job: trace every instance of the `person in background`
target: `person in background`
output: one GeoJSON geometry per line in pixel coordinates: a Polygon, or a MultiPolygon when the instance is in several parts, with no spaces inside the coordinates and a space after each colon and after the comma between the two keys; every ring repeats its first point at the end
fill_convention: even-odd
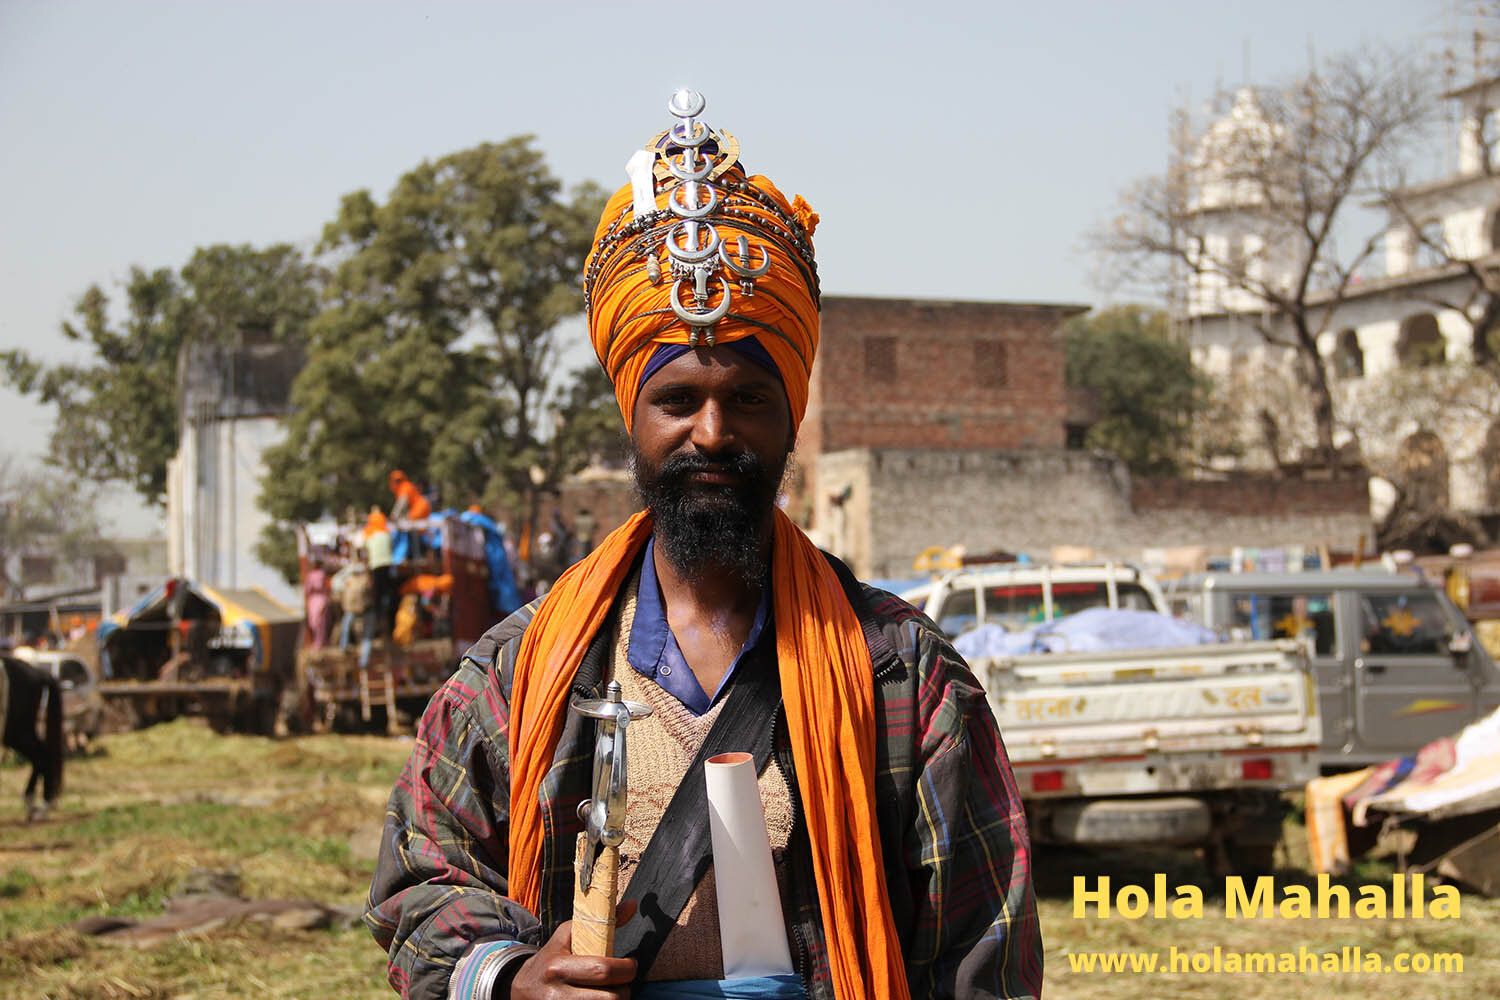
{"type": "MultiPolygon", "coordinates": [[[[340,650],[347,650],[351,642],[354,624],[364,618],[373,603],[373,583],[364,548],[360,546],[333,578],[333,592],[342,610],[339,646],[340,650]]],[[[362,643],[361,647],[365,666],[368,660],[367,646],[362,643]]]]}
{"type": "Polygon", "coordinates": [[[372,506],[367,519],[363,540],[373,584],[373,598],[365,619],[365,628],[361,646],[361,668],[368,664],[370,643],[376,638],[384,639],[389,633],[395,610],[396,582],[392,539],[385,516],[378,506],[372,506]]]}
{"type": "Polygon", "coordinates": [[[425,522],[432,512],[431,504],[419,487],[406,476],[402,470],[398,469],[389,473],[388,484],[395,498],[390,515],[395,561],[402,562],[420,558],[425,551],[423,527],[419,526],[408,530],[401,527],[402,522],[425,522]]]}
{"type": "Polygon", "coordinates": [[[388,477],[388,485],[395,498],[389,518],[394,521],[408,520],[417,521],[424,520],[431,514],[431,504],[416,485],[399,468],[391,472],[388,477]]]}
{"type": "Polygon", "coordinates": [[[322,556],[315,556],[304,580],[304,594],[307,625],[311,640],[310,644],[312,649],[322,649],[328,635],[331,592],[329,577],[322,556]]]}

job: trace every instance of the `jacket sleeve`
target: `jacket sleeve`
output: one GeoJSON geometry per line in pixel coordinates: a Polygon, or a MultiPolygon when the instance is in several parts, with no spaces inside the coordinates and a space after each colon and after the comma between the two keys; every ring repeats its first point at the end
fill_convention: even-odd
{"type": "Polygon", "coordinates": [[[915,917],[908,955],[908,975],[913,998],[1040,998],[1042,986],[1043,951],[1031,875],[1029,839],[1025,814],[998,728],[983,691],[966,664],[947,641],[924,625],[917,625],[913,646],[917,666],[915,762],[917,769],[914,827],[908,846],[909,866],[913,861],[915,917]]]}
{"type": "Polygon", "coordinates": [[[364,922],[389,955],[389,982],[403,997],[431,1000],[448,997],[487,997],[501,966],[530,953],[541,943],[538,918],[507,897],[509,770],[507,747],[508,713],[492,662],[487,670],[467,656],[457,671],[431,701],[419,725],[412,754],[399,777],[388,803],[379,855],[364,922]]]}

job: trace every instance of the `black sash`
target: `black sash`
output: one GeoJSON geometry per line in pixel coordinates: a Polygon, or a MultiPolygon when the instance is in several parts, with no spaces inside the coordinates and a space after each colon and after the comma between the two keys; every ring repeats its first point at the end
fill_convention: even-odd
{"type": "Polygon", "coordinates": [[[644,852],[623,897],[639,902],[639,915],[616,930],[616,954],[638,960],[637,980],[644,979],[665,939],[712,861],[704,764],[709,757],[728,752],[750,752],[759,775],[772,753],[774,715],[781,702],[774,637],[768,629],[743,663],[735,669],[723,707],[669,803],[644,852]]]}

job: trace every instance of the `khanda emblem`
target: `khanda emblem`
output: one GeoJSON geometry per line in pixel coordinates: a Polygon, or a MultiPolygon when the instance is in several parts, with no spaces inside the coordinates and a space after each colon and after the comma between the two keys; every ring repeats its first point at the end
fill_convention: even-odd
{"type": "MultiPolygon", "coordinates": [[[[706,219],[719,206],[720,192],[708,179],[717,161],[703,146],[714,136],[712,129],[698,118],[707,103],[700,93],[686,89],[677,91],[669,102],[668,111],[680,120],[670,130],[670,140],[680,151],[662,153],[667,171],[680,182],[667,197],[667,209],[678,219],[664,240],[674,280],[670,298],[673,313],[690,327],[688,346],[697,347],[701,330],[706,346],[714,346],[714,327],[728,312],[732,298],[731,281],[737,281],[742,295],[753,297],[755,280],[770,270],[770,252],[763,244],[752,248],[745,236],[738,236],[732,250],[725,244],[714,225],[706,219]],[[718,304],[709,306],[716,293],[718,304]]],[[[647,261],[654,280],[657,273],[654,256],[647,261]]]]}

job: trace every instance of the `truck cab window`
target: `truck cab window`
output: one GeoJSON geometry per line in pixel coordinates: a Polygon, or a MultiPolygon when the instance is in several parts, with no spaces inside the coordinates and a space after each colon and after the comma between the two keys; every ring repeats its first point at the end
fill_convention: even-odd
{"type": "Polygon", "coordinates": [[[1141,611],[1155,611],[1156,607],[1151,597],[1144,588],[1136,584],[1118,584],[1117,589],[1118,606],[1122,609],[1141,611]]]}
{"type": "Polygon", "coordinates": [[[1402,593],[1361,593],[1363,643],[1367,652],[1379,654],[1436,655],[1446,653],[1450,625],[1439,603],[1436,592],[1413,591],[1402,593]]]}
{"type": "Polygon", "coordinates": [[[1335,635],[1331,596],[1327,593],[1307,594],[1258,594],[1239,597],[1233,602],[1229,625],[1233,634],[1258,640],[1312,638],[1314,646],[1314,654],[1320,656],[1334,655],[1335,635]]]}
{"type": "MultiPolygon", "coordinates": [[[[1013,632],[1023,630],[1046,619],[1045,598],[1041,584],[1010,584],[986,588],[985,596],[985,623],[998,624],[1013,632]]],[[[1056,614],[1066,613],[1059,610],[1056,614]]]]}
{"type": "Polygon", "coordinates": [[[85,684],[91,679],[86,667],[77,660],[68,659],[61,661],[59,669],[59,678],[65,685],[78,686],[85,684]]]}
{"type": "Polygon", "coordinates": [[[936,624],[948,637],[956,637],[974,628],[978,623],[976,593],[972,587],[961,587],[950,591],[943,599],[936,624]]]}
{"type": "MultiPolygon", "coordinates": [[[[1052,586],[1053,600],[1053,617],[1058,618],[1092,608],[1109,606],[1108,591],[1105,583],[1062,583],[1054,582],[1052,586]]],[[[1119,591],[1122,598],[1126,589],[1122,586],[1119,591]]],[[[1040,606],[1041,596],[1038,592],[1037,599],[1040,606]]]]}

